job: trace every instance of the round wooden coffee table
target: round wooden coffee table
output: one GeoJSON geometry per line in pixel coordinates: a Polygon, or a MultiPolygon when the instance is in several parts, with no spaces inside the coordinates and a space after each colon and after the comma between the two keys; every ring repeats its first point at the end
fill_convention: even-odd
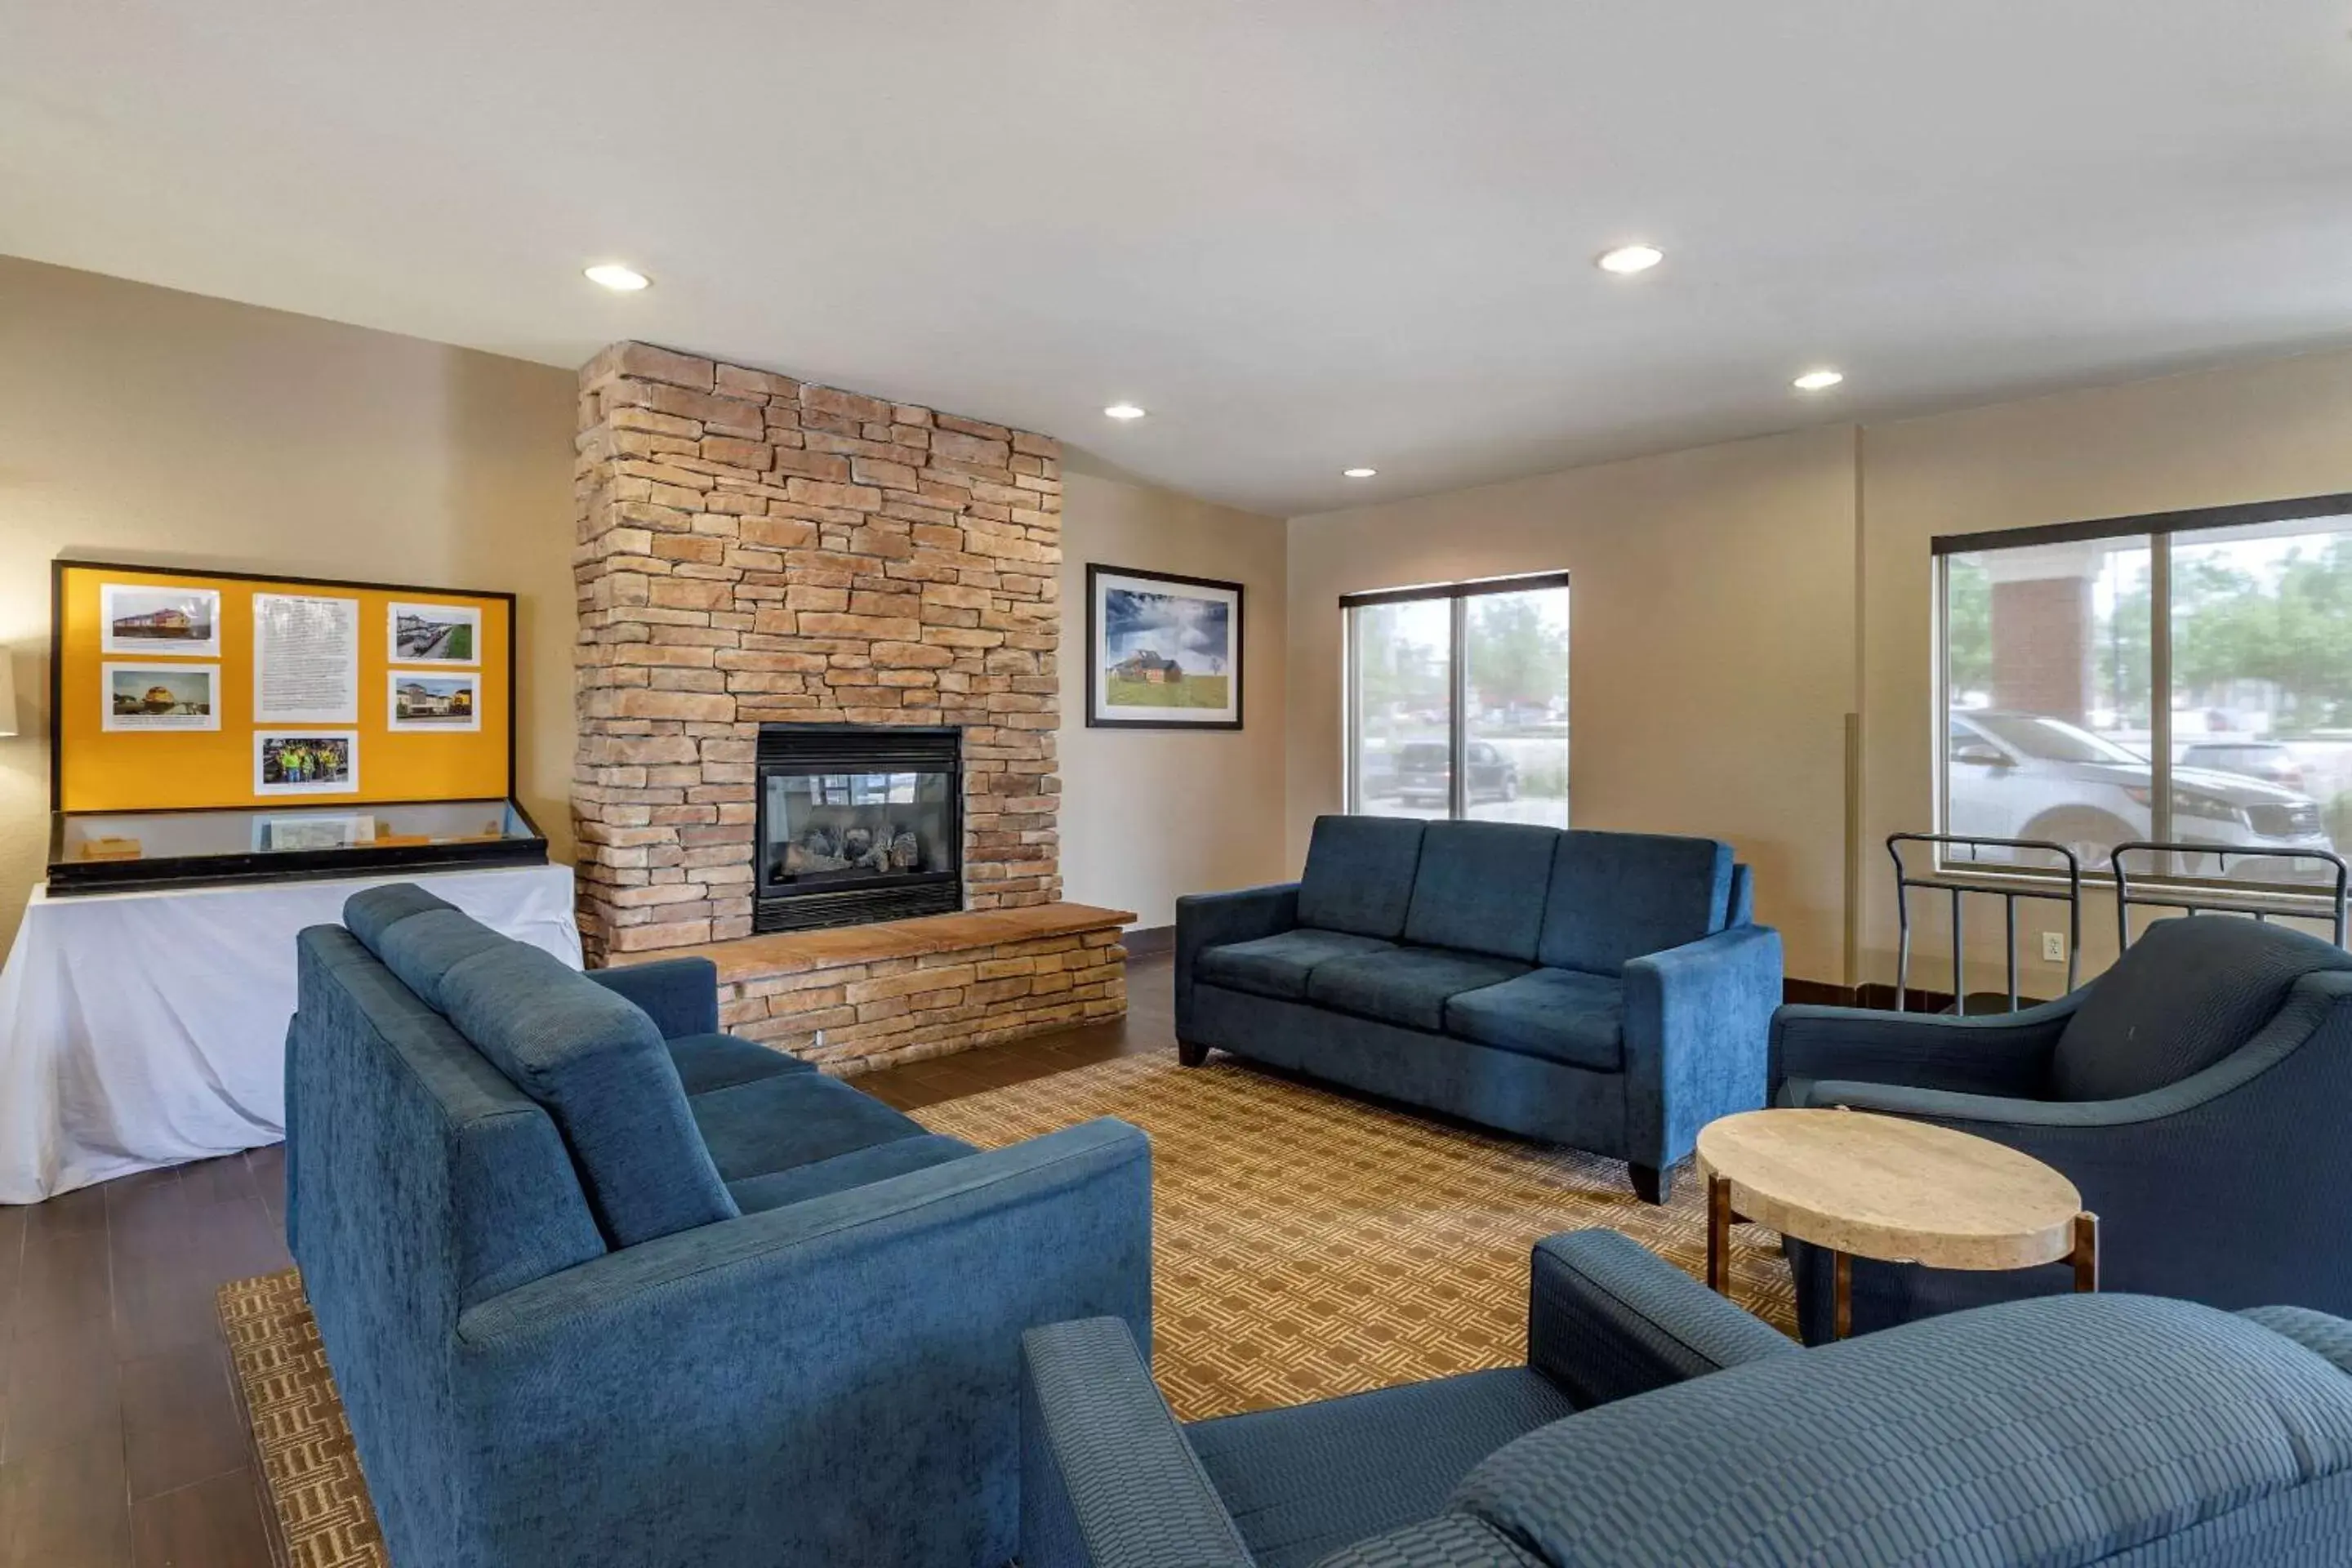
{"type": "Polygon", "coordinates": [[[1708,1194],[1707,1284],[1728,1295],[1728,1226],[1744,1219],[1828,1249],[1834,1254],[1834,1332],[1842,1340],[1851,1330],[1851,1258],[1855,1256],[1953,1269],[2020,1269],[2071,1258],[2078,1292],[2097,1289],[2097,1226],[2071,1181],[2042,1162],[1992,1142],[1931,1124],[1846,1110],[1770,1109],[1723,1117],[1701,1130],[1696,1148],[1708,1194]]]}

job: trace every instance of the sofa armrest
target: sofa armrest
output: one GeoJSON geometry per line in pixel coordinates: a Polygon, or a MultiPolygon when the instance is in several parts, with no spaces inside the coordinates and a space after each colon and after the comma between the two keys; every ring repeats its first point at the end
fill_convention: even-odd
{"type": "Polygon", "coordinates": [[[666,1039],[719,1031],[716,964],[708,958],[684,957],[587,971],[587,977],[626,999],[648,1015],[666,1039]]]}
{"type": "Polygon", "coordinates": [[[1776,1100],[1790,1079],[1854,1079],[2021,1099],[2037,1097],[2047,1081],[2052,1051],[2078,1005],[2079,993],[2012,1014],[1964,1017],[1878,1010],[1791,1005],[1780,1008],[1772,1023],[1769,1089],[1776,1100]]]}
{"type": "Polygon", "coordinates": [[[670,1235],[593,1258],[472,1306],[459,1318],[450,1376],[452,1464],[477,1479],[474,1514],[528,1534],[482,1540],[478,1561],[601,1562],[624,1557],[646,1568],[751,1562],[1002,1561],[1017,1546],[1022,1332],[1077,1317],[1118,1316],[1148,1345],[1150,1306],[1150,1143],[1137,1128],[1107,1119],[855,1188],[670,1235]],[[659,1511],[659,1535],[648,1536],[647,1498],[677,1500],[659,1511]]]}
{"type": "Polygon", "coordinates": [[[1529,1364],[1564,1389],[1581,1409],[1647,1392],[1724,1368],[1796,1351],[1793,1342],[1667,1261],[1616,1231],[1591,1229],[1552,1236],[1538,1243],[1532,1258],[1528,1330],[1529,1364]]]}
{"type": "Polygon", "coordinates": [[[1181,896],[1176,902],[1176,931],[1173,974],[1175,1031],[1180,1041],[1188,1039],[1191,1022],[1194,969],[1201,953],[1211,947],[1259,939],[1293,929],[1297,925],[1298,884],[1294,882],[1220,892],[1181,896]]]}
{"type": "Polygon", "coordinates": [[[1024,1568],[1245,1568],[1252,1561],[1232,1519],[1161,1396],[1124,1321],[1099,1318],[1034,1329],[1023,1337],[1021,1563],[1024,1568]]]}
{"type": "Polygon", "coordinates": [[[1632,960],[1624,969],[1626,1138],[1629,1161],[1663,1171],[1691,1152],[1699,1128],[1717,1118],[1764,1104],[1769,1023],[1782,991],[1782,944],[1773,928],[1748,925],[1722,931],[1680,947],[1632,960]]]}

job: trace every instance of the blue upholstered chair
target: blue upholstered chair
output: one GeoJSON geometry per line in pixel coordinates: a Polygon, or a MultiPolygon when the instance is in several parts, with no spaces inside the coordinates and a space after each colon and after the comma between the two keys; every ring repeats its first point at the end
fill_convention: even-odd
{"type": "Polygon", "coordinates": [[[677,960],[582,975],[541,951],[499,937],[413,884],[356,894],[345,921],[300,934],[299,1010],[289,1035],[289,1233],[394,1563],[406,1568],[760,1568],[861,1563],[1000,1568],[1017,1545],[1020,1333],[1071,1316],[1110,1315],[1149,1342],[1150,1151],[1136,1129],[1104,1120],[990,1152],[942,1136],[793,1058],[718,1032],[715,971],[706,960],[677,960]]]}
{"type": "Polygon", "coordinates": [[[2128,1568],[2317,1568],[2352,1559],[2352,1322],[2288,1307],[2231,1315],[2190,1303],[2103,1294],[2011,1303],[1811,1350],[1800,1349],[1621,1236],[1588,1231],[1545,1240],[1534,1252],[1528,1365],[1183,1426],[1172,1419],[1123,1324],[1107,1319],[1036,1329],[1025,1337],[1022,1568],[1665,1568],[1801,1563],[1822,1568],[2105,1563],[2128,1568]]]}
{"type": "MultiPolygon", "coordinates": [[[[2065,1173],[2100,1219],[2103,1288],[2179,1297],[2229,1309],[2279,1301],[2352,1315],[2352,1251],[2342,1246],[2343,1217],[2352,1206],[2352,955],[2312,936],[2235,916],[2199,916],[2159,921],[2098,978],[2060,1000],[2011,1015],[1958,1017],[1795,1005],[1781,1008],[1773,1024],[1771,1068],[1778,1104],[1847,1107],[1931,1121],[2015,1147],[2065,1173]]],[[[1969,1305],[2072,1289],[2067,1266],[2004,1273],[1959,1273],[1856,1259],[1852,1271],[1853,1330],[1858,1332],[1969,1305]]],[[[1831,1308],[1830,1255],[1792,1241],[1801,1325],[1810,1343],[1828,1337],[1831,1308]]]]}
{"type": "Polygon", "coordinates": [[[1767,1031],[1783,984],[1780,934],[1754,923],[1749,870],[1717,839],[1499,824],[1331,816],[1318,819],[1300,882],[1179,899],[1174,984],[1175,1026],[1182,1060],[1197,1066],[1212,1047],[1510,1131],[1626,1161],[1634,1190],[1652,1203],[1665,1197],[1669,1172],[1708,1121],[1765,1102],[1767,1031]]]}

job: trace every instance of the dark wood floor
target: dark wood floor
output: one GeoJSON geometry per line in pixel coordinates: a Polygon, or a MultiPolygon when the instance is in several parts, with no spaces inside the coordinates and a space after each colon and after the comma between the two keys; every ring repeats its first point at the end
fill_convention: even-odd
{"type": "MultiPolygon", "coordinates": [[[[269,1562],[263,1516],[213,1301],[219,1284],[290,1266],[284,1246],[282,1152],[271,1148],[118,1180],[27,1207],[0,1206],[0,1568],[259,1568],[269,1562]]],[[[859,1087],[907,1110],[1139,1051],[1173,1049],[1168,961],[1163,957],[1132,963],[1129,1017],[862,1077],[859,1087]]]]}

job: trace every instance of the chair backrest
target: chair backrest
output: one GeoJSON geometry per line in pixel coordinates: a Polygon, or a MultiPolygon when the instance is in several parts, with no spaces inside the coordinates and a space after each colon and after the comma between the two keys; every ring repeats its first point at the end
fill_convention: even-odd
{"type": "Polygon", "coordinates": [[[1427,825],[1404,930],[1407,941],[1530,962],[1535,958],[1559,830],[1540,826],[1478,821],[1438,821],[1427,825]]]}
{"type": "Polygon", "coordinates": [[[1730,846],[1718,840],[1676,836],[1572,829],[1561,834],[1555,852],[1538,952],[1541,963],[1615,977],[1632,959],[1684,945],[1724,930],[1733,901],[1733,858],[1730,846]]]}
{"type": "Polygon", "coordinates": [[[2242,1046],[2277,1014],[2298,978],[2318,971],[2352,969],[2352,954],[2308,934],[2237,916],[2202,915],[2158,921],[2087,987],[2052,1054],[2050,1093],[2060,1101],[2095,1101],[2126,1098],[2165,1087],[2209,1068],[2242,1046]]]}
{"type": "Polygon", "coordinates": [[[1424,822],[1415,819],[1328,815],[1317,818],[1298,892],[1299,924],[1391,941],[1402,936],[1423,846],[1424,822]]]}
{"type": "Polygon", "coordinates": [[[537,948],[491,931],[451,907],[416,907],[413,889],[395,886],[356,894],[345,910],[362,941],[422,1001],[441,1013],[507,1079],[551,1117],[577,1164],[590,1206],[612,1246],[625,1247],[738,1215],[698,1131],[670,1053],[658,1029],[642,1009],[537,948]],[[380,919],[388,905],[396,918],[380,919]]]}
{"type": "MultiPolygon", "coordinates": [[[[1766,1359],[1562,1419],[1498,1449],[1466,1477],[1446,1510],[1476,1527],[1466,1561],[1486,1561],[1477,1543],[1498,1535],[1543,1563],[1567,1564],[1813,1561],[1862,1564],[1919,1562],[1964,1539],[1969,1563],[2107,1562],[2147,1543],[2196,1531],[2168,1564],[2275,1561],[2252,1546],[2343,1523],[2352,1500],[2352,1376],[2300,1342],[2247,1319],[2157,1297],[2049,1297],[1948,1315],[1797,1354],[1766,1359]]],[[[1408,1552],[1359,1550],[1349,1562],[1426,1561],[1408,1552]]]]}

